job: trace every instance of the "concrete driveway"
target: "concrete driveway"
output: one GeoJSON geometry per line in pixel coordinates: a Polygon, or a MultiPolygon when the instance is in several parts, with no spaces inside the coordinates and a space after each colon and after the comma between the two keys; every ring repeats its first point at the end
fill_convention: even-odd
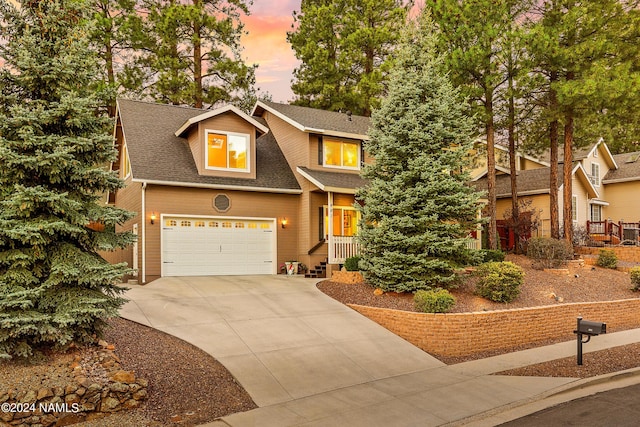
{"type": "MultiPolygon", "coordinates": [[[[232,415],[209,425],[214,426],[275,425],[347,425],[354,426],[395,425],[440,425],[469,417],[519,400],[527,399],[576,379],[486,376],[494,370],[486,364],[447,366],[380,326],[318,291],[315,284],[318,280],[283,276],[229,276],[225,277],[197,277],[163,278],[144,286],[132,286],[125,296],[131,300],[121,310],[122,317],[159,329],[189,342],[206,351],[226,366],[260,407],[251,411],[232,415]]],[[[508,362],[497,369],[505,369],[518,363],[508,362]]]]}
{"type": "Polygon", "coordinates": [[[196,345],[224,364],[246,389],[258,406],[266,406],[380,379],[442,366],[442,363],[385,329],[318,291],[314,285],[318,280],[280,276],[243,276],[163,278],[145,286],[133,286],[126,296],[131,300],[120,312],[123,317],[159,329],[196,345]]]}

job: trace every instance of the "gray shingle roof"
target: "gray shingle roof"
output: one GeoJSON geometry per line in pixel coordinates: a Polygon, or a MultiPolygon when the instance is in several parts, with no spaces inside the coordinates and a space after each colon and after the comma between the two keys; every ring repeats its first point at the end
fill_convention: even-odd
{"type": "Polygon", "coordinates": [[[604,178],[603,181],[616,180],[640,180],[640,151],[637,152],[620,154],[613,156],[619,168],[616,170],[609,170],[609,171],[604,178]]]}
{"type": "Polygon", "coordinates": [[[130,159],[132,174],[134,179],[154,181],[163,181],[182,184],[187,183],[206,185],[234,186],[284,190],[300,190],[299,185],[270,131],[256,140],[256,179],[251,179],[205,176],[199,176],[194,159],[186,139],[175,136],[174,132],[182,126],[188,119],[202,114],[203,110],[199,109],[138,101],[119,99],[118,104],[119,110],[130,159]]]}
{"type": "Polygon", "coordinates": [[[331,172],[314,170],[304,167],[297,167],[304,173],[323,185],[324,188],[347,189],[354,190],[365,186],[367,182],[359,174],[339,172],[331,172]]]}
{"type": "Polygon", "coordinates": [[[305,128],[321,130],[330,133],[332,132],[366,136],[370,125],[370,120],[368,117],[352,115],[350,121],[346,113],[334,112],[305,107],[266,101],[260,101],[255,110],[255,115],[260,115],[264,109],[260,104],[261,103],[287,117],[305,128]]]}
{"type": "MultiPolygon", "coordinates": [[[[550,168],[542,168],[520,171],[518,173],[517,178],[518,194],[544,193],[549,193],[549,188],[550,168]]],[[[498,198],[511,197],[511,188],[510,175],[504,174],[496,177],[496,193],[498,198]]],[[[487,191],[487,177],[483,178],[471,183],[478,191],[487,191]]],[[[558,187],[562,184],[564,174],[562,165],[558,165],[558,187]]]]}

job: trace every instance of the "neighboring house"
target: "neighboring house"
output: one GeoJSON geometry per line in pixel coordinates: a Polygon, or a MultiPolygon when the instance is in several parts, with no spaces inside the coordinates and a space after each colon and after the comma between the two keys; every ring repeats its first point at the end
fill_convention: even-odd
{"type": "MultiPolygon", "coordinates": [[[[618,238],[612,238],[609,223],[626,223],[628,229],[639,228],[640,218],[640,153],[630,153],[613,156],[602,139],[588,147],[573,152],[572,185],[572,213],[574,227],[583,227],[591,233],[593,239],[618,243],[625,238],[622,230],[614,230],[618,238]]],[[[551,190],[549,186],[549,160],[544,155],[539,158],[519,155],[517,176],[518,194],[521,199],[528,200],[530,209],[540,213],[537,236],[550,236],[549,194],[551,190]]],[[[511,187],[509,171],[498,161],[496,182],[497,202],[497,220],[505,219],[511,208],[511,187]]],[[[560,225],[563,221],[563,160],[561,155],[558,176],[558,188],[553,190],[558,192],[560,225]]],[[[479,190],[486,190],[486,165],[483,172],[480,166],[474,171],[476,178],[473,183],[479,190]]],[[[503,239],[503,246],[509,246],[503,239]]]]}
{"type": "Polygon", "coordinates": [[[138,282],[145,283],[164,276],[258,274],[277,274],[285,261],[299,261],[312,267],[326,260],[331,265],[339,264],[358,250],[354,240],[359,215],[354,206],[354,191],[364,183],[358,174],[365,160],[363,145],[369,124],[369,118],[269,102],[258,102],[251,117],[231,105],[211,111],[167,105],[119,99],[115,135],[119,156],[112,166],[125,181],[126,187],[109,196],[110,203],[138,214],[119,228],[138,234],[138,243],[126,250],[105,256],[111,261],[125,261],[138,271],[138,282]]]}

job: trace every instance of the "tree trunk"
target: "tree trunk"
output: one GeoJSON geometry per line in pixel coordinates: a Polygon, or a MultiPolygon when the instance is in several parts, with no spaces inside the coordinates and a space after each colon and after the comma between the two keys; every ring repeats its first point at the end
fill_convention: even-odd
{"type": "Polygon", "coordinates": [[[517,255],[520,251],[520,235],[521,227],[519,215],[518,199],[517,178],[516,152],[515,139],[515,107],[513,89],[513,76],[510,70],[508,79],[509,90],[508,109],[508,133],[509,155],[510,177],[511,191],[512,219],[515,241],[515,246],[514,250],[517,255]]]}
{"type": "Polygon", "coordinates": [[[573,115],[573,111],[570,109],[566,114],[564,129],[564,163],[563,171],[564,175],[563,180],[563,219],[564,239],[570,243],[572,242],[573,232],[572,203],[572,173],[573,165],[572,156],[573,134],[573,124],[574,120],[573,115]]]}
{"type": "Polygon", "coordinates": [[[487,143],[487,175],[488,197],[488,213],[489,217],[488,234],[488,243],[489,249],[498,249],[497,239],[496,237],[497,233],[496,218],[497,213],[496,200],[496,178],[495,159],[494,136],[494,127],[492,101],[492,93],[486,92],[486,100],[485,109],[488,118],[486,123],[487,143]]]}
{"type": "MultiPolygon", "coordinates": [[[[549,181],[550,195],[549,203],[550,215],[550,228],[551,238],[560,239],[559,222],[558,178],[558,134],[559,124],[556,118],[550,124],[550,177],[549,181]]],[[[552,112],[556,111],[558,106],[557,99],[557,95],[555,89],[551,88],[549,96],[549,107],[552,112]]],[[[557,80],[558,76],[557,72],[553,71],[550,78],[550,86],[557,80]]]]}
{"type": "MultiPolygon", "coordinates": [[[[201,35],[201,26],[197,16],[194,20],[193,29],[194,33],[193,40],[194,81],[194,90],[193,99],[195,108],[203,108],[203,93],[202,70],[201,35]]],[[[202,5],[200,0],[194,0],[194,5],[202,7],[202,5]]]]}

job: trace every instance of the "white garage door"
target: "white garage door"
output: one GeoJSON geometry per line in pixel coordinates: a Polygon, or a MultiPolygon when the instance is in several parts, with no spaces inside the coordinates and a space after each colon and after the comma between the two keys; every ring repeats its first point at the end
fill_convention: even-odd
{"type": "Polygon", "coordinates": [[[163,276],[247,275],[260,274],[276,274],[275,220],[226,218],[163,217],[162,254],[163,276]]]}

